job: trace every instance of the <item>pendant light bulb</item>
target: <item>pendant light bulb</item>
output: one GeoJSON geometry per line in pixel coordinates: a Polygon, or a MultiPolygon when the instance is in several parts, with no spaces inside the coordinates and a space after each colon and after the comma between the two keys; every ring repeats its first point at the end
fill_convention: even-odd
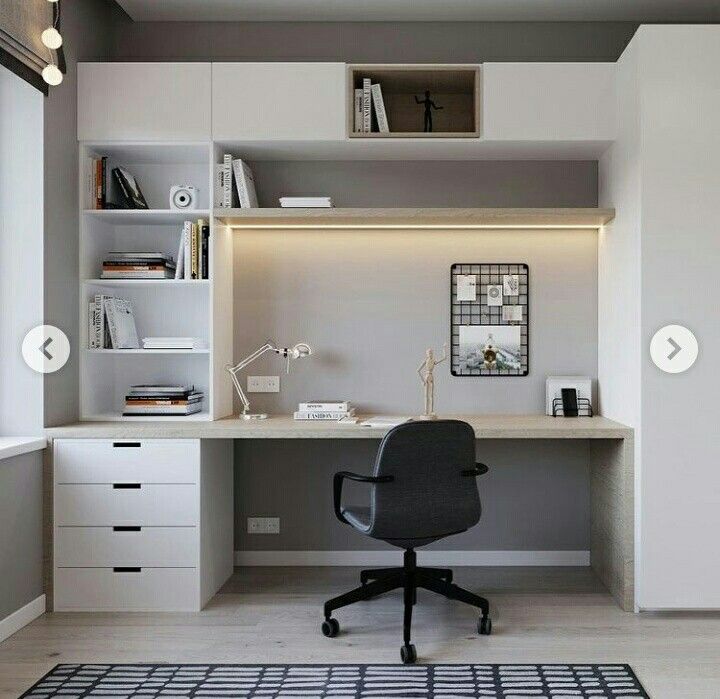
{"type": "Polygon", "coordinates": [[[42,32],[41,37],[41,41],[48,49],[55,50],[59,49],[63,42],[61,34],[53,27],[49,27],[42,32]]]}
{"type": "Polygon", "coordinates": [[[57,66],[51,63],[44,68],[42,72],[42,76],[46,83],[52,86],[56,86],[60,84],[63,79],[63,75],[57,66]]]}

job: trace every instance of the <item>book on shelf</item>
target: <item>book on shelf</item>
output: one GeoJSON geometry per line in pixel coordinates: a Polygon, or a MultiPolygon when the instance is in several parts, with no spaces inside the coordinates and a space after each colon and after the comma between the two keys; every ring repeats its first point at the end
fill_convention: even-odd
{"type": "Polygon", "coordinates": [[[112,171],[113,176],[125,201],[127,208],[136,209],[147,209],[149,208],[136,179],[128,170],[122,167],[115,167],[112,171]]]}
{"type": "Polygon", "coordinates": [[[331,197],[326,197],[322,196],[316,197],[301,197],[281,197],[279,201],[281,208],[333,208],[334,205],[331,197]]]}
{"type": "Polygon", "coordinates": [[[232,159],[233,172],[239,203],[241,208],[258,208],[258,202],[253,173],[249,166],[241,159],[232,159]]]}
{"type": "Polygon", "coordinates": [[[354,121],[353,122],[354,132],[359,133],[363,132],[363,88],[355,88],[353,95],[354,121]]]}
{"type": "Polygon", "coordinates": [[[144,349],[150,350],[167,349],[183,349],[190,350],[207,349],[208,345],[207,341],[201,338],[193,337],[147,337],[142,339],[144,349]]]}
{"type": "Polygon", "coordinates": [[[174,270],[174,279],[209,279],[209,223],[204,219],[199,219],[195,222],[191,221],[185,221],[180,236],[178,258],[178,263],[174,270]]]}
{"type": "Polygon", "coordinates": [[[365,133],[370,133],[372,129],[371,92],[371,78],[364,78],[362,83],[363,99],[362,110],[363,108],[363,127],[362,131],[365,133]]]}
{"type": "Polygon", "coordinates": [[[106,279],[165,279],[174,277],[176,271],[175,262],[171,256],[161,252],[130,252],[110,252],[103,261],[101,278],[106,279]]]}
{"type": "Polygon", "coordinates": [[[193,386],[179,385],[137,385],[131,386],[125,398],[124,416],[155,416],[172,415],[179,416],[190,415],[201,411],[204,396],[202,392],[195,390],[193,386]]]}
{"type": "Polygon", "coordinates": [[[347,411],[351,410],[351,403],[348,401],[311,401],[299,403],[298,411],[347,411]]]}
{"type": "Polygon", "coordinates": [[[294,414],[294,420],[320,420],[337,421],[352,418],[355,412],[349,401],[310,401],[299,404],[298,409],[294,414]]]}
{"type": "Polygon", "coordinates": [[[224,163],[214,165],[213,201],[213,208],[224,207],[224,172],[225,168],[224,163]]]}
{"type": "Polygon", "coordinates": [[[132,305],[128,300],[101,294],[96,294],[88,307],[88,348],[93,349],[139,349],[139,344],[132,305]]]}
{"type": "Polygon", "coordinates": [[[233,159],[231,154],[225,154],[223,157],[223,179],[222,177],[223,191],[222,206],[225,208],[231,208],[233,204],[232,175],[232,161],[233,159]]]}
{"type": "Polygon", "coordinates": [[[384,133],[389,133],[390,130],[380,84],[376,83],[371,86],[372,99],[376,118],[378,126],[379,132],[384,133]]]}

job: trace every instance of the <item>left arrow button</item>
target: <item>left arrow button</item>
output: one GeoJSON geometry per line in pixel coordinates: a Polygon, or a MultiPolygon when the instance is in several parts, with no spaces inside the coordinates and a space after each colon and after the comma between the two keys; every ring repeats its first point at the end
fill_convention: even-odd
{"type": "Polygon", "coordinates": [[[70,343],[64,332],[55,326],[49,325],[40,325],[29,331],[22,342],[22,355],[27,365],[35,371],[43,374],[56,372],[66,364],[70,354],[70,343]],[[48,350],[52,344],[52,352],[48,350]]]}

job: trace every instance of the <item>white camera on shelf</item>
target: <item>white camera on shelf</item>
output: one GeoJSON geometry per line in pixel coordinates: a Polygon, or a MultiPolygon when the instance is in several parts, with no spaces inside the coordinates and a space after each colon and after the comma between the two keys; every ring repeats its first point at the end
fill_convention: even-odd
{"type": "Polygon", "coordinates": [[[192,210],[197,208],[198,196],[198,189],[189,185],[175,185],[171,187],[169,201],[169,205],[171,209],[182,210],[192,210]]]}

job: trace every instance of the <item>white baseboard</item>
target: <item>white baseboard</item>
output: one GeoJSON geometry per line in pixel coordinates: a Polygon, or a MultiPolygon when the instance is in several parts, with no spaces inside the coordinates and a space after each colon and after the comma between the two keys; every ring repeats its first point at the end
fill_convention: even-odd
{"type": "Polygon", "coordinates": [[[46,596],[43,594],[0,621],[0,643],[46,612],[46,596]]]}
{"type": "MultiPolygon", "coordinates": [[[[590,566],[590,551],[457,551],[419,550],[418,555],[418,563],[422,565],[455,567],[464,566],[590,566]]],[[[398,550],[375,550],[373,551],[235,551],[235,566],[402,566],[402,553],[398,550]]]]}

